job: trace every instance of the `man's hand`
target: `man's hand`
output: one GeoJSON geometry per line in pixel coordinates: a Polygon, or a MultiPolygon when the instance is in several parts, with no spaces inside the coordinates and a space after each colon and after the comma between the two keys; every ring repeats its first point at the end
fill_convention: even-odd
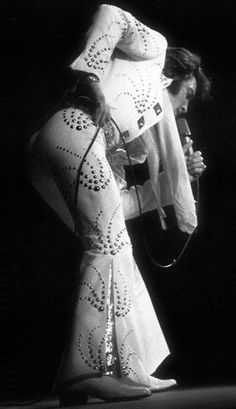
{"type": "Polygon", "coordinates": [[[190,180],[192,181],[201,176],[204,171],[205,171],[206,167],[202,154],[200,151],[191,152],[192,142],[193,144],[192,139],[191,141],[183,146],[183,151],[186,158],[186,162],[188,171],[190,175],[190,180]],[[189,148],[191,153],[189,155],[189,148]]]}
{"type": "Polygon", "coordinates": [[[100,86],[99,82],[95,82],[85,81],[82,86],[86,95],[89,97],[93,105],[93,109],[92,116],[95,125],[99,125],[99,123],[102,127],[107,122],[111,120],[111,117],[109,108],[107,104],[103,93],[100,86]]]}
{"type": "Polygon", "coordinates": [[[103,92],[100,85],[99,78],[95,74],[91,74],[81,71],[73,71],[74,83],[69,92],[69,100],[70,98],[76,103],[80,103],[85,104],[88,108],[93,120],[95,125],[99,125],[99,123],[102,127],[105,123],[110,121],[111,119],[110,111],[105,99],[103,92]]]}

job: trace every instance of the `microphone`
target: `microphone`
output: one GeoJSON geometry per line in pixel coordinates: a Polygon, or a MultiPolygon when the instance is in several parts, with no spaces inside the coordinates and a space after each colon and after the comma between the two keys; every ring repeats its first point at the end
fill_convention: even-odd
{"type": "MultiPolygon", "coordinates": [[[[181,141],[183,145],[188,143],[190,142],[191,132],[186,119],[184,118],[178,118],[176,121],[177,126],[181,141]]],[[[192,155],[193,153],[193,149],[191,145],[190,148],[188,150],[188,155],[192,155]]]]}

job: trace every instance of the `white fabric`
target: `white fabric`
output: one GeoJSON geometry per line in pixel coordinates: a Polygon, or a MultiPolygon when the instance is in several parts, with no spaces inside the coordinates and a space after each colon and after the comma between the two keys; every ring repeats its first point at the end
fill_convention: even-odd
{"type": "Polygon", "coordinates": [[[167,43],[165,38],[159,33],[147,27],[138,21],[129,13],[114,6],[102,5],[98,10],[91,28],[88,33],[86,46],[83,52],[71,65],[73,69],[95,73],[100,77],[101,85],[112,115],[128,143],[141,135],[145,135],[146,131],[152,135],[147,144],[149,168],[158,211],[163,226],[165,229],[165,213],[162,208],[162,201],[161,196],[165,195],[168,188],[170,201],[174,206],[179,226],[182,231],[192,233],[197,224],[194,201],[185,162],[180,143],[172,108],[168,96],[168,92],[162,90],[171,82],[161,74],[164,63],[167,43]],[[161,161],[165,169],[167,186],[162,194],[159,178],[159,167],[161,161]],[[163,103],[163,94],[165,99],[163,103]]]}
{"type": "Polygon", "coordinates": [[[151,375],[170,352],[154,310],[146,288],[132,254],[132,248],[125,224],[120,192],[106,156],[106,142],[102,128],[84,163],[80,180],[77,204],[77,210],[74,209],[75,182],[78,168],[82,158],[96,130],[89,116],[79,109],[68,108],[55,114],[41,131],[34,137],[29,150],[29,159],[28,166],[30,179],[38,192],[68,226],[73,228],[77,212],[81,239],[84,245],[84,254],[80,272],[80,285],[75,287],[75,309],[71,334],[60,368],[57,379],[60,382],[76,376],[100,371],[106,373],[112,370],[116,374],[115,363],[118,358],[122,377],[157,388],[161,385],[158,380],[151,375]],[[79,130],[78,122],[82,125],[79,130]]]}

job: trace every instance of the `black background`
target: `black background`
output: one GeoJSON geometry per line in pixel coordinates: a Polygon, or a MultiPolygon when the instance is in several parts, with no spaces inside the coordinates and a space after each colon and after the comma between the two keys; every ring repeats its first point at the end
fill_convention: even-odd
{"type": "MultiPolygon", "coordinates": [[[[43,122],[49,110],[58,100],[68,85],[67,67],[81,49],[81,40],[98,2],[73,0],[40,0],[6,1],[0,3],[2,7],[1,35],[2,47],[1,100],[2,104],[1,161],[2,210],[1,247],[2,270],[0,283],[1,299],[1,344],[2,396],[39,395],[50,391],[59,361],[71,316],[71,306],[70,297],[74,282],[73,269],[75,257],[75,245],[72,235],[58,220],[32,190],[25,177],[23,163],[24,149],[30,134],[43,122]]],[[[154,267],[148,259],[138,221],[129,221],[128,226],[134,245],[134,251],[168,341],[172,354],[158,374],[165,376],[176,376],[180,385],[234,384],[236,380],[235,323],[236,298],[235,263],[235,147],[235,19],[234,0],[148,0],[138,3],[126,0],[115,4],[133,13],[140,20],[163,33],[167,38],[170,46],[183,46],[201,54],[205,73],[212,78],[212,99],[206,104],[196,104],[190,111],[188,120],[192,131],[195,147],[203,152],[207,169],[200,182],[199,227],[181,261],[172,269],[164,270],[154,267]]],[[[169,232],[161,232],[156,212],[145,216],[145,231],[153,255],[161,262],[169,262],[181,249],[185,238],[171,223],[169,232]]],[[[141,182],[143,169],[137,168],[137,177],[141,182]]]]}

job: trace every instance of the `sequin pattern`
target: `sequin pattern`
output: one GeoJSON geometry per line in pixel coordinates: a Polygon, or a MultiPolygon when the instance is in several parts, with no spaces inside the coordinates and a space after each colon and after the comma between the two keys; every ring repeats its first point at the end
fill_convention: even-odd
{"type": "Polygon", "coordinates": [[[70,127],[70,129],[75,129],[79,131],[85,130],[92,126],[94,126],[93,122],[90,116],[87,115],[83,112],[79,110],[71,108],[65,108],[63,111],[63,120],[66,125],[70,127]]]}
{"type": "MultiPolygon", "coordinates": [[[[117,18],[110,18],[106,27],[106,31],[105,33],[101,31],[99,36],[90,44],[88,50],[85,51],[83,58],[85,63],[88,68],[93,69],[103,75],[107,65],[110,61],[110,58],[117,40],[115,35],[112,34],[117,31],[117,28],[120,33],[120,39],[125,39],[127,34],[128,25],[123,16],[122,13],[119,13],[120,22],[117,18]]],[[[112,9],[112,6],[109,7],[112,9]]]]}
{"type": "Polygon", "coordinates": [[[80,173],[80,179],[79,183],[84,187],[99,193],[100,189],[101,190],[106,188],[109,184],[111,180],[111,169],[107,167],[107,166],[105,160],[103,161],[96,156],[94,152],[91,152],[92,157],[93,155],[92,163],[96,163],[96,166],[92,165],[87,159],[85,159],[84,164],[85,165],[83,169],[80,173]],[[108,173],[108,178],[104,175],[108,173]],[[105,165],[107,168],[105,172],[105,165]]]}
{"type": "Polygon", "coordinates": [[[110,262],[106,292],[105,289],[105,283],[100,273],[95,266],[90,264],[90,266],[98,275],[101,286],[101,296],[98,301],[97,292],[93,290],[92,285],[85,282],[81,283],[81,287],[85,286],[91,290],[92,297],[80,297],[79,301],[89,300],[89,298],[96,298],[96,302],[102,302],[102,307],[95,304],[92,299],[91,303],[95,309],[96,307],[101,313],[103,310],[106,317],[104,330],[102,332],[104,336],[100,336],[102,328],[100,324],[90,330],[87,340],[84,335],[80,334],[78,338],[77,347],[81,357],[84,362],[89,367],[95,370],[98,370],[104,374],[109,375],[113,375],[116,369],[115,366],[118,361],[114,330],[115,323],[114,312],[114,303],[113,280],[113,266],[110,262]]]}
{"type": "Polygon", "coordinates": [[[124,285],[120,286],[117,281],[114,281],[114,288],[116,295],[116,303],[115,314],[118,318],[127,316],[131,309],[131,299],[128,294],[128,287],[127,282],[125,278],[125,276],[123,272],[118,271],[117,274],[119,274],[121,279],[122,284],[124,285]]]}
{"type": "Polygon", "coordinates": [[[103,73],[110,59],[110,55],[112,51],[112,48],[108,46],[104,47],[104,40],[108,41],[112,39],[112,36],[108,34],[104,34],[104,35],[99,36],[90,46],[84,57],[84,61],[85,61],[88,68],[92,68],[103,73]]]}
{"type": "Polygon", "coordinates": [[[80,288],[85,288],[89,294],[84,296],[80,296],[78,301],[85,301],[89,302],[91,306],[95,309],[100,312],[103,312],[105,307],[106,295],[106,289],[105,282],[101,273],[95,265],[88,263],[88,269],[93,270],[93,274],[96,274],[98,278],[98,283],[100,284],[96,286],[96,291],[92,284],[86,280],[85,280],[80,284],[80,288]]]}
{"type": "MultiPolygon", "coordinates": [[[[133,64],[133,68],[135,69],[136,73],[135,80],[126,74],[125,73],[117,74],[117,78],[121,77],[120,78],[121,82],[125,80],[129,82],[129,86],[126,88],[130,91],[125,90],[119,93],[116,98],[116,103],[121,96],[125,95],[132,99],[135,107],[138,114],[142,114],[146,111],[152,109],[154,104],[156,103],[156,96],[155,89],[153,89],[153,66],[145,69],[145,76],[148,80],[144,82],[143,71],[143,67],[141,73],[136,64],[133,64]]],[[[160,64],[154,63],[157,69],[160,70],[160,64]]]]}
{"type": "Polygon", "coordinates": [[[117,137],[118,132],[116,128],[115,130],[113,125],[110,120],[108,123],[107,121],[103,127],[103,130],[104,138],[107,149],[109,149],[113,147],[118,147],[118,145],[120,137],[119,134],[117,137]]]}
{"type": "Polygon", "coordinates": [[[160,42],[160,39],[156,37],[155,32],[136,19],[130,20],[124,17],[124,13],[118,8],[111,6],[102,7],[101,12],[102,13],[108,8],[115,13],[111,13],[104,18],[102,14],[96,18],[98,18],[97,36],[92,38],[83,54],[83,61],[88,69],[96,70],[99,74],[103,74],[110,60],[112,54],[118,42],[122,42],[127,46],[135,41],[138,36],[139,45],[142,50],[142,55],[144,59],[150,52],[150,44],[154,44],[152,46],[155,50],[155,57],[162,53],[160,42]]]}
{"type": "Polygon", "coordinates": [[[126,346],[128,337],[135,331],[131,330],[126,334],[121,344],[119,352],[121,367],[122,370],[125,375],[128,376],[132,373],[133,377],[136,378],[137,381],[141,383],[141,380],[138,374],[133,368],[132,363],[131,365],[131,360],[139,360],[140,358],[138,354],[134,351],[130,352],[127,351],[126,346]]]}
{"type": "Polygon", "coordinates": [[[130,240],[128,239],[127,230],[125,226],[121,227],[118,232],[113,233],[113,225],[116,214],[122,205],[120,203],[115,209],[111,215],[108,221],[107,228],[101,223],[101,227],[99,221],[102,216],[103,212],[102,210],[98,213],[93,224],[93,232],[95,232],[95,238],[92,234],[91,226],[89,225],[86,233],[87,239],[89,243],[89,247],[97,250],[105,255],[109,254],[114,256],[119,253],[125,245],[131,246],[130,240]]]}
{"type": "Polygon", "coordinates": [[[107,375],[114,375],[115,364],[117,360],[117,353],[115,339],[115,334],[114,329],[115,331],[114,300],[113,282],[114,278],[113,269],[113,264],[111,261],[109,268],[109,275],[107,295],[107,317],[105,333],[105,351],[107,371],[106,372],[107,375]]]}
{"type": "MultiPolygon", "coordinates": [[[[106,189],[111,182],[112,172],[106,160],[102,161],[92,150],[90,153],[90,159],[88,159],[88,156],[84,159],[82,169],[79,176],[79,186],[92,191],[98,193],[106,189]]],[[[76,152],[61,145],[57,145],[56,149],[68,155],[72,156],[71,165],[67,165],[62,167],[61,169],[57,170],[57,181],[61,188],[63,192],[66,202],[69,204],[73,202],[73,196],[74,190],[76,183],[77,172],[81,162],[84,156],[76,152]],[[79,164],[75,166],[74,161],[75,157],[79,164]],[[65,177],[65,174],[70,177],[65,177]]]]}
{"type": "MultiPolygon", "coordinates": [[[[88,268],[94,272],[92,273],[97,275],[98,280],[96,280],[97,284],[95,289],[92,283],[85,280],[80,284],[80,288],[83,289],[83,293],[84,295],[84,288],[88,294],[79,297],[79,301],[84,301],[89,302],[91,306],[99,312],[103,312],[105,307],[106,299],[108,298],[109,292],[106,288],[105,282],[103,277],[101,273],[95,265],[88,263],[88,268]]],[[[128,286],[124,274],[119,271],[116,273],[121,277],[122,286],[116,281],[112,278],[114,289],[116,303],[114,308],[116,317],[124,317],[130,312],[131,308],[131,300],[128,294],[128,286]]]]}
{"type": "Polygon", "coordinates": [[[91,369],[98,370],[102,372],[106,371],[105,363],[102,354],[103,349],[104,351],[105,336],[99,338],[99,335],[101,328],[100,324],[90,330],[88,334],[80,334],[78,338],[77,348],[84,363],[88,365],[91,369]]]}
{"type": "Polygon", "coordinates": [[[160,48],[160,44],[159,42],[151,30],[146,26],[136,19],[135,20],[135,25],[137,29],[139,35],[143,42],[144,49],[143,52],[143,57],[145,57],[148,52],[148,47],[150,44],[150,39],[147,37],[151,37],[151,40],[154,42],[155,46],[156,55],[160,54],[161,52],[160,48]]]}

